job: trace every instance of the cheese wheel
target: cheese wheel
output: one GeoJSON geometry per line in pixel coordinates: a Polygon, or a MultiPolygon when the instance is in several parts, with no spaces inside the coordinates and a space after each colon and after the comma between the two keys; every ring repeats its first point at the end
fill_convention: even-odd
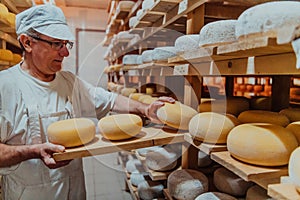
{"type": "Polygon", "coordinates": [[[152,98],[152,96],[147,94],[142,94],[144,95],[139,96],[138,101],[142,102],[146,99],[152,98]]]}
{"type": "Polygon", "coordinates": [[[174,45],[176,49],[177,53],[186,51],[190,51],[195,50],[199,48],[199,34],[191,34],[189,35],[184,35],[179,37],[175,40],[175,44],[174,45]]]}
{"type": "Polygon", "coordinates": [[[299,169],[300,159],[300,147],[297,147],[291,154],[289,161],[288,168],[288,173],[291,180],[296,187],[299,192],[300,192],[300,173],[299,169]]]}
{"type": "Polygon", "coordinates": [[[15,54],[14,52],[13,56],[13,60],[11,62],[15,64],[16,64],[22,61],[22,56],[18,54],[15,54]]]}
{"type": "Polygon", "coordinates": [[[137,149],[138,154],[141,156],[145,157],[149,151],[150,152],[155,151],[163,147],[159,146],[151,146],[153,147],[149,147],[137,149]]]}
{"type": "Polygon", "coordinates": [[[280,1],[276,2],[270,2],[264,3],[251,7],[243,12],[237,19],[235,35],[239,38],[244,38],[248,37],[253,34],[267,34],[276,38],[278,29],[285,27],[297,27],[300,23],[300,15],[299,11],[300,7],[300,3],[293,1],[280,1]],[[279,16],[278,13],[282,13],[279,16]]]}
{"type": "Polygon", "coordinates": [[[135,88],[126,88],[126,87],[121,90],[121,95],[128,97],[130,96],[130,94],[138,92],[137,91],[137,89],[135,88]]]}
{"type": "Polygon", "coordinates": [[[98,121],[98,125],[100,132],[104,138],[108,139],[109,140],[121,140],[128,139],[134,137],[138,134],[139,134],[142,128],[143,122],[142,124],[142,120],[138,115],[130,114],[115,114],[117,115],[112,115],[104,117],[98,121]]]}
{"type": "Polygon", "coordinates": [[[147,104],[151,104],[157,100],[159,99],[156,97],[149,97],[151,98],[146,98],[142,99],[142,101],[140,102],[147,104]]]}
{"type": "Polygon", "coordinates": [[[267,190],[266,190],[263,188],[257,185],[253,185],[255,186],[251,186],[247,191],[246,196],[246,200],[273,200],[273,198],[269,197],[267,194],[267,190]]]}
{"type": "Polygon", "coordinates": [[[240,177],[229,170],[223,167],[220,167],[214,171],[213,180],[215,187],[220,191],[228,194],[234,196],[244,196],[246,193],[249,187],[250,187],[254,184],[252,182],[248,182],[244,180],[240,177]]]}
{"type": "Polygon", "coordinates": [[[198,161],[197,166],[200,167],[206,167],[210,165],[210,163],[211,165],[213,161],[212,160],[210,157],[211,156],[207,154],[202,151],[199,150],[198,153],[198,161]]]}
{"type": "Polygon", "coordinates": [[[75,119],[70,119],[58,121],[53,123],[48,126],[47,131],[48,138],[49,142],[62,145],[66,147],[73,147],[83,145],[93,140],[95,136],[96,132],[96,128],[94,123],[92,120],[84,118],[73,118],[75,119]]]}
{"type": "Polygon", "coordinates": [[[239,124],[238,120],[235,116],[227,114],[227,115],[211,112],[203,112],[205,113],[200,113],[196,115],[190,120],[189,127],[189,132],[192,136],[198,140],[208,143],[217,144],[225,144],[227,139],[227,136],[232,128],[239,124]]]}
{"type": "Polygon", "coordinates": [[[140,55],[142,55],[142,59],[143,63],[146,63],[154,61],[153,60],[152,56],[153,52],[153,50],[146,50],[140,55]]]}
{"type": "Polygon", "coordinates": [[[154,92],[154,88],[150,87],[147,87],[146,90],[146,94],[152,95],[154,92]]]}
{"type": "Polygon", "coordinates": [[[143,10],[147,10],[151,9],[154,5],[155,4],[155,0],[144,0],[142,4],[142,8],[143,10]]]}
{"type": "Polygon", "coordinates": [[[148,168],[155,171],[169,171],[173,169],[177,166],[177,154],[171,151],[167,148],[159,148],[159,149],[147,153],[145,161],[148,168]]]}
{"type": "Polygon", "coordinates": [[[281,166],[287,164],[291,153],[298,145],[297,140],[291,131],[281,126],[272,124],[257,123],[255,124],[242,124],[237,126],[231,130],[228,136],[227,141],[227,148],[231,155],[237,159],[243,161],[247,163],[264,166],[281,166]]]}
{"type": "Polygon", "coordinates": [[[284,115],[277,112],[268,111],[258,110],[250,110],[240,113],[240,115],[238,117],[241,123],[268,123],[283,126],[283,127],[287,126],[290,122],[288,118],[284,115]]]}
{"type": "Polygon", "coordinates": [[[164,123],[171,127],[178,129],[188,130],[189,123],[192,117],[196,115],[198,112],[192,108],[177,101],[174,104],[168,103],[166,101],[165,105],[157,110],[157,115],[160,120],[164,123]]]}
{"type": "Polygon", "coordinates": [[[129,96],[129,98],[134,100],[138,101],[139,97],[146,94],[142,93],[139,93],[135,92],[136,93],[131,93],[129,96]]]}
{"type": "Polygon", "coordinates": [[[13,61],[13,53],[9,50],[4,49],[0,49],[0,60],[7,61],[13,61]]]}
{"type": "Polygon", "coordinates": [[[127,161],[125,165],[126,171],[130,174],[135,173],[139,173],[141,174],[145,172],[145,170],[141,161],[137,159],[131,159],[127,161]]]}
{"type": "Polygon", "coordinates": [[[300,144],[300,121],[297,121],[290,123],[286,128],[292,132],[295,136],[299,144],[300,144]]]}
{"type": "Polygon", "coordinates": [[[288,119],[291,121],[289,122],[293,122],[300,121],[300,109],[298,108],[285,108],[287,109],[283,109],[278,113],[283,114],[288,117],[288,119]]]}
{"type": "Polygon", "coordinates": [[[204,193],[196,197],[195,200],[236,200],[238,199],[228,194],[219,192],[207,192],[205,193],[204,193]]]}
{"type": "Polygon", "coordinates": [[[131,54],[123,56],[122,61],[123,64],[126,65],[136,65],[137,63],[137,59],[139,55],[134,54],[131,54]]]}
{"type": "Polygon", "coordinates": [[[269,110],[270,112],[272,104],[272,99],[271,97],[257,96],[253,96],[252,98],[251,96],[250,103],[250,109],[253,110],[269,110]]]}
{"type": "Polygon", "coordinates": [[[130,28],[133,28],[137,22],[138,20],[136,16],[134,16],[129,19],[129,23],[128,23],[130,28]]]}
{"type": "Polygon", "coordinates": [[[0,3],[0,14],[5,14],[9,13],[8,9],[4,4],[0,3]]]}
{"type": "Polygon", "coordinates": [[[236,20],[220,20],[206,24],[200,31],[199,36],[199,46],[216,46],[222,44],[224,44],[236,41],[235,30],[236,20]]]}
{"type": "Polygon", "coordinates": [[[231,114],[237,116],[242,112],[249,109],[250,104],[248,99],[244,97],[231,97],[224,99],[219,99],[210,101],[206,101],[199,104],[198,111],[201,112],[207,112],[226,113],[231,114]]]}
{"type": "Polygon", "coordinates": [[[137,190],[139,198],[143,200],[151,200],[155,199],[162,198],[164,197],[163,192],[164,186],[161,182],[157,181],[146,180],[138,184],[137,190]]]}
{"type": "Polygon", "coordinates": [[[198,196],[203,193],[208,192],[208,179],[203,173],[196,170],[188,169],[180,169],[182,170],[177,170],[172,172],[168,177],[167,182],[167,187],[171,196],[178,200],[193,200],[198,196]]]}
{"type": "Polygon", "coordinates": [[[154,49],[153,50],[152,57],[153,61],[164,61],[168,59],[169,58],[176,56],[176,54],[177,52],[175,47],[173,46],[167,46],[163,47],[158,47],[154,49]]]}
{"type": "Polygon", "coordinates": [[[149,178],[146,178],[146,175],[136,172],[134,172],[130,174],[130,182],[133,186],[137,187],[139,183],[140,183],[146,180],[146,179],[149,180],[149,178]]]}

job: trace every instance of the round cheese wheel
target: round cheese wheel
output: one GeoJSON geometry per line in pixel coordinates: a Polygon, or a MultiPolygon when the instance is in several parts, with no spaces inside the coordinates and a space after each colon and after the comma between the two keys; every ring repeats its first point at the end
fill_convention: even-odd
{"type": "Polygon", "coordinates": [[[144,95],[139,96],[138,101],[143,102],[145,99],[149,99],[150,98],[151,100],[152,96],[147,94],[142,94],[144,95]]]}
{"type": "Polygon", "coordinates": [[[15,25],[16,15],[14,13],[10,12],[9,11],[6,15],[5,14],[6,18],[9,23],[11,27],[15,27],[15,25]]]}
{"type": "Polygon", "coordinates": [[[285,108],[287,109],[283,109],[278,113],[283,114],[288,117],[288,119],[291,121],[289,122],[293,122],[300,121],[300,109],[298,108],[285,108]]]}
{"type": "Polygon", "coordinates": [[[4,4],[0,3],[0,14],[5,14],[9,13],[8,9],[4,4]]]}
{"type": "Polygon", "coordinates": [[[146,180],[146,179],[149,180],[145,175],[137,172],[134,172],[130,174],[130,181],[133,186],[137,187],[139,183],[140,183],[146,180]]]}
{"type": "Polygon", "coordinates": [[[22,61],[22,56],[18,54],[15,54],[14,52],[13,57],[12,63],[16,64],[22,61]]]}
{"type": "Polygon", "coordinates": [[[192,108],[177,101],[173,104],[169,103],[165,103],[165,105],[157,110],[157,115],[160,120],[164,123],[171,127],[178,129],[188,130],[188,126],[190,121],[192,117],[196,115],[198,112],[192,108]]]}
{"type": "Polygon", "coordinates": [[[49,142],[62,145],[66,147],[73,147],[83,145],[93,140],[95,136],[96,132],[96,128],[94,123],[92,120],[84,118],[73,118],[75,119],[70,119],[58,121],[53,123],[48,126],[47,131],[48,138],[49,142]]]}
{"type": "Polygon", "coordinates": [[[300,121],[297,121],[290,123],[286,128],[292,132],[295,136],[299,144],[300,144],[300,121]]]}
{"type": "Polygon", "coordinates": [[[142,4],[142,8],[143,10],[147,10],[151,9],[154,5],[155,4],[155,0],[144,0],[142,4]]]}
{"type": "Polygon", "coordinates": [[[145,161],[148,168],[155,171],[169,171],[173,169],[177,166],[177,154],[171,151],[167,148],[159,148],[159,149],[147,153],[145,161]]]}
{"type": "Polygon", "coordinates": [[[175,47],[173,46],[167,46],[163,47],[158,47],[154,49],[153,50],[152,57],[153,61],[163,61],[168,59],[169,58],[176,56],[176,54],[177,52],[175,47]]]}
{"type": "Polygon", "coordinates": [[[267,123],[279,125],[284,127],[288,125],[290,122],[288,118],[284,115],[277,112],[268,111],[258,110],[250,110],[240,113],[240,115],[238,117],[241,123],[267,123]]]}
{"type": "Polygon", "coordinates": [[[98,121],[98,125],[100,132],[104,138],[108,139],[109,140],[122,140],[131,138],[136,136],[141,131],[143,123],[142,124],[142,120],[138,115],[130,114],[115,114],[117,115],[112,115],[104,117],[98,121]]]}
{"type": "Polygon", "coordinates": [[[151,200],[155,199],[162,198],[164,197],[163,192],[164,186],[161,182],[157,181],[146,180],[138,184],[137,190],[139,198],[143,200],[151,200]]]}
{"type": "Polygon", "coordinates": [[[257,123],[255,124],[242,124],[237,126],[231,130],[228,136],[227,141],[227,148],[231,155],[237,159],[243,161],[247,163],[264,166],[281,166],[287,164],[291,153],[298,145],[297,139],[296,138],[291,131],[281,126],[272,124],[257,123]]]}
{"type": "Polygon", "coordinates": [[[204,112],[196,115],[190,120],[189,127],[189,132],[192,136],[198,140],[208,143],[217,144],[225,144],[227,139],[227,136],[232,128],[239,124],[239,123],[238,119],[234,116],[229,114],[225,115],[217,113],[211,112],[204,112]]]}
{"type": "Polygon", "coordinates": [[[238,38],[244,38],[248,37],[252,34],[267,34],[271,36],[277,36],[277,32],[279,28],[286,27],[295,27],[299,25],[300,21],[300,15],[299,11],[300,7],[300,3],[293,1],[278,1],[276,2],[270,2],[264,3],[251,7],[243,12],[238,18],[236,25],[236,29],[235,33],[238,38]],[[279,15],[278,13],[283,13],[279,15]]]}
{"type": "Polygon", "coordinates": [[[223,167],[220,167],[214,171],[213,180],[215,187],[220,191],[226,193],[230,195],[237,196],[244,196],[246,193],[249,187],[250,187],[254,184],[252,182],[248,182],[244,180],[240,177],[229,170],[223,167]]]}
{"type": "Polygon", "coordinates": [[[157,100],[159,99],[156,97],[149,97],[151,98],[146,98],[142,99],[142,101],[141,102],[146,104],[150,104],[156,101],[157,100]]]}
{"type": "Polygon", "coordinates": [[[255,186],[251,186],[247,191],[246,196],[246,200],[273,200],[273,198],[269,197],[267,194],[267,190],[266,190],[263,188],[257,185],[253,185],[255,186]]]}
{"type": "Polygon", "coordinates": [[[180,169],[182,170],[177,170],[172,172],[168,177],[167,182],[167,186],[170,195],[178,200],[193,200],[198,196],[203,193],[208,192],[208,179],[203,173],[196,170],[188,169],[180,169]]]}
{"type": "Polygon", "coordinates": [[[136,173],[138,173],[142,174],[146,171],[145,170],[141,161],[137,159],[130,159],[126,162],[125,166],[126,170],[129,174],[136,173]]]}
{"type": "Polygon", "coordinates": [[[129,98],[134,100],[138,101],[139,97],[146,94],[142,93],[139,93],[135,92],[136,93],[131,93],[129,96],[129,98]]]}
{"type": "Polygon", "coordinates": [[[130,18],[129,21],[129,27],[132,28],[134,27],[138,20],[136,16],[134,16],[130,18]]]}
{"type": "Polygon", "coordinates": [[[206,24],[200,31],[199,36],[199,46],[207,46],[211,45],[216,46],[222,44],[224,44],[236,41],[235,30],[236,20],[220,20],[206,24]]]}
{"type": "Polygon", "coordinates": [[[184,35],[179,37],[175,40],[175,44],[174,45],[176,49],[177,53],[187,51],[195,50],[199,48],[199,34],[192,34],[188,35],[184,35]]]}
{"type": "Polygon", "coordinates": [[[138,154],[141,156],[145,157],[149,151],[150,152],[155,151],[163,147],[159,146],[151,146],[153,147],[149,147],[137,149],[138,154]]]}
{"type": "Polygon", "coordinates": [[[269,110],[270,112],[272,104],[272,100],[271,97],[257,96],[253,96],[252,98],[251,96],[250,103],[250,110],[269,110]]]}
{"type": "Polygon", "coordinates": [[[300,173],[299,169],[300,159],[300,147],[297,147],[291,154],[289,161],[288,168],[288,173],[291,180],[295,185],[298,191],[300,192],[300,173]]]}
{"type": "Polygon", "coordinates": [[[207,192],[205,193],[204,193],[196,197],[195,200],[236,200],[238,199],[228,194],[219,192],[207,192]]]}
{"type": "Polygon", "coordinates": [[[249,110],[250,105],[248,99],[244,97],[229,97],[225,99],[219,99],[210,101],[206,101],[199,104],[198,111],[201,112],[207,112],[226,113],[231,114],[237,116],[242,112],[246,110],[249,110]]]}
{"type": "Polygon", "coordinates": [[[206,167],[210,165],[210,163],[211,165],[213,161],[212,160],[210,157],[211,156],[207,154],[202,151],[199,150],[198,155],[198,161],[197,166],[200,167],[206,167]]]}
{"type": "Polygon", "coordinates": [[[122,61],[123,64],[126,65],[136,65],[137,63],[137,59],[139,55],[134,54],[131,54],[123,56],[122,61]]]}
{"type": "Polygon", "coordinates": [[[4,49],[0,49],[0,60],[9,61],[13,61],[13,53],[9,50],[4,49]]]}
{"type": "Polygon", "coordinates": [[[143,63],[153,62],[152,61],[154,60],[152,58],[153,50],[147,50],[143,51],[142,55],[142,59],[143,63]]]}
{"type": "Polygon", "coordinates": [[[135,88],[126,88],[126,87],[121,90],[121,95],[128,97],[130,96],[130,94],[138,92],[137,91],[137,89],[135,88]]]}

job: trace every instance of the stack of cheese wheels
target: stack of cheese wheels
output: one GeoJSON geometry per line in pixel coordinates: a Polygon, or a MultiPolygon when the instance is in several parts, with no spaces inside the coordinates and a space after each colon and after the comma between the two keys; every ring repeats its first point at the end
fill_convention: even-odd
{"type": "Polygon", "coordinates": [[[157,110],[157,115],[160,120],[164,123],[171,127],[178,129],[188,130],[189,123],[190,121],[198,112],[192,108],[177,101],[173,104],[169,103],[165,103],[165,105],[157,110]]]}
{"type": "Polygon", "coordinates": [[[195,200],[236,200],[238,199],[228,194],[219,192],[207,192],[205,193],[204,193],[196,197],[195,200]]]}
{"type": "Polygon", "coordinates": [[[160,182],[158,181],[146,180],[138,184],[137,189],[138,195],[141,200],[148,200],[159,199],[164,197],[163,193],[164,185],[160,182]]]}
{"type": "Polygon", "coordinates": [[[169,58],[173,57],[177,55],[176,52],[177,54],[176,48],[173,46],[167,46],[163,47],[158,47],[154,49],[153,48],[152,57],[153,61],[165,61],[169,58]]]}
{"type": "Polygon", "coordinates": [[[297,139],[290,130],[278,125],[262,123],[252,124],[242,124],[237,126],[231,130],[228,136],[227,141],[227,148],[231,155],[237,159],[243,161],[247,163],[264,166],[280,166],[288,164],[289,157],[291,153],[298,145],[297,139]]]}
{"type": "Polygon", "coordinates": [[[48,126],[47,133],[49,142],[62,145],[66,147],[71,147],[80,146],[92,141],[95,137],[96,129],[94,122],[92,120],[85,118],[73,118],[75,119],[70,119],[58,121],[53,123],[48,126]]]}
{"type": "Polygon", "coordinates": [[[293,122],[300,121],[300,109],[298,108],[285,108],[287,109],[283,109],[278,113],[286,115],[290,121],[291,122],[293,122]]]}
{"type": "Polygon", "coordinates": [[[249,188],[250,187],[254,184],[252,182],[248,182],[244,180],[240,177],[229,170],[223,167],[220,167],[214,171],[213,180],[215,187],[220,191],[229,194],[233,196],[244,196],[249,188]]]}
{"type": "Polygon", "coordinates": [[[247,191],[246,196],[246,200],[273,200],[272,198],[267,195],[267,190],[264,189],[257,185],[253,185],[255,186],[251,186],[247,191]]]}
{"type": "Polygon", "coordinates": [[[198,140],[208,143],[217,144],[225,144],[227,140],[227,136],[232,128],[239,124],[239,123],[238,119],[234,116],[229,114],[226,115],[212,112],[204,112],[196,115],[190,120],[189,127],[189,132],[192,136],[198,140]]]}
{"type": "Polygon", "coordinates": [[[290,123],[289,119],[283,114],[281,114],[277,112],[268,111],[258,110],[249,110],[241,113],[240,114],[238,117],[239,121],[242,123],[267,123],[279,125],[285,127],[290,123]]]}
{"type": "Polygon", "coordinates": [[[176,153],[171,151],[169,148],[159,148],[159,149],[147,153],[145,161],[148,168],[155,171],[169,171],[173,169],[177,166],[177,158],[178,158],[176,153]]]}
{"type": "Polygon", "coordinates": [[[114,115],[106,116],[99,120],[98,125],[100,132],[104,138],[108,139],[109,140],[122,140],[131,138],[136,136],[141,131],[143,123],[142,124],[142,120],[138,115],[130,114],[116,114],[114,115]]]}
{"type": "Polygon", "coordinates": [[[263,96],[254,96],[250,98],[250,109],[253,110],[271,110],[272,100],[272,98],[271,97],[263,96]]]}
{"type": "Polygon", "coordinates": [[[300,7],[300,3],[293,1],[280,1],[276,2],[270,2],[257,5],[250,8],[244,11],[239,17],[236,24],[236,36],[239,38],[246,38],[252,35],[252,36],[267,35],[271,37],[276,37],[279,29],[284,27],[289,28],[293,28],[297,27],[300,23],[300,15],[299,11],[300,7]],[[278,13],[283,13],[279,15],[278,13]]]}
{"type": "Polygon", "coordinates": [[[199,46],[215,46],[232,42],[236,41],[235,30],[236,20],[220,20],[218,21],[212,22],[207,24],[200,30],[199,37],[199,46]]]}
{"type": "Polygon", "coordinates": [[[210,101],[206,101],[202,103],[201,102],[197,110],[200,112],[207,112],[226,113],[231,114],[237,116],[242,112],[246,110],[249,110],[249,100],[245,97],[229,97],[225,99],[219,99],[210,101]]]}
{"type": "Polygon", "coordinates": [[[124,87],[121,91],[121,95],[128,97],[130,96],[130,94],[137,92],[137,89],[135,88],[130,88],[124,87]]]}
{"type": "Polygon", "coordinates": [[[178,200],[193,200],[198,196],[203,193],[208,192],[208,179],[203,173],[196,170],[188,169],[182,169],[180,170],[176,170],[171,173],[168,177],[167,182],[167,187],[171,196],[178,200]]]}
{"type": "Polygon", "coordinates": [[[299,169],[300,157],[300,147],[297,147],[292,153],[289,160],[288,169],[289,176],[293,184],[295,184],[297,190],[300,192],[300,173],[299,169]]]}
{"type": "Polygon", "coordinates": [[[192,34],[188,35],[184,35],[177,38],[174,45],[176,49],[177,53],[183,52],[186,51],[190,51],[195,50],[199,48],[199,34],[192,34]]]}
{"type": "Polygon", "coordinates": [[[299,144],[300,144],[300,121],[297,121],[290,123],[286,128],[291,131],[292,131],[292,132],[295,136],[299,144]]]}

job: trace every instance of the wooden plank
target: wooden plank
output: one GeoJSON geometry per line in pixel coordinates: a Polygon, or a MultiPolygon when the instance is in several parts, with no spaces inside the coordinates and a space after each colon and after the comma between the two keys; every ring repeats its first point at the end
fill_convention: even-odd
{"type": "Polygon", "coordinates": [[[68,148],[65,152],[61,153],[56,153],[53,155],[54,159],[58,161],[84,157],[104,154],[122,151],[125,150],[129,150],[147,147],[160,145],[165,142],[171,142],[175,143],[178,142],[183,141],[183,134],[179,133],[175,134],[171,132],[167,132],[161,129],[153,127],[148,128],[142,128],[142,131],[134,138],[122,141],[110,141],[97,134],[93,141],[89,143],[84,146],[73,148],[68,148]]]}
{"type": "Polygon", "coordinates": [[[178,4],[182,1],[180,0],[157,0],[151,9],[151,11],[161,12],[166,13],[176,6],[178,4]]]}
{"type": "Polygon", "coordinates": [[[295,185],[291,184],[270,184],[268,187],[268,195],[273,198],[275,199],[286,200],[298,200],[300,199],[300,195],[297,191],[295,185]]]}
{"type": "Polygon", "coordinates": [[[134,200],[140,200],[139,196],[138,195],[137,188],[131,184],[130,179],[126,179],[126,182],[130,192],[133,199],[134,200]]]}
{"type": "Polygon", "coordinates": [[[173,199],[169,192],[167,188],[166,187],[163,191],[164,195],[165,196],[167,200],[173,200],[173,199]]]}
{"type": "Polygon", "coordinates": [[[212,144],[204,143],[200,141],[198,141],[192,138],[192,137],[189,133],[185,133],[184,136],[184,140],[189,143],[191,144],[198,149],[209,155],[214,152],[227,151],[227,145],[225,144],[212,144]]]}
{"type": "Polygon", "coordinates": [[[157,12],[151,11],[150,10],[145,12],[144,12],[142,16],[140,17],[140,21],[148,22],[152,22],[152,23],[157,21],[165,15],[166,14],[161,12],[157,12]]]}
{"type": "Polygon", "coordinates": [[[215,161],[239,176],[245,180],[246,181],[252,181],[256,183],[266,189],[267,185],[269,185],[268,180],[270,180],[272,184],[273,182],[274,184],[274,179],[279,178],[288,174],[288,170],[287,166],[277,167],[267,167],[251,165],[243,162],[239,161],[232,157],[228,151],[224,151],[222,152],[216,152],[211,154],[211,158],[215,161]]]}

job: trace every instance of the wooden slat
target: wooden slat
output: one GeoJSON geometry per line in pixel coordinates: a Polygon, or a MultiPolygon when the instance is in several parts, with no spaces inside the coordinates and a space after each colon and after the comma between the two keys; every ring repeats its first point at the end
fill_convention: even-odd
{"type": "Polygon", "coordinates": [[[154,5],[151,9],[151,11],[161,12],[166,13],[176,6],[178,4],[182,1],[180,0],[157,0],[154,5]]]}
{"type": "Polygon", "coordinates": [[[163,191],[164,195],[165,196],[167,200],[173,200],[173,199],[169,192],[167,188],[166,187],[163,191]]]}
{"type": "Polygon", "coordinates": [[[284,176],[288,174],[288,170],[287,166],[279,167],[264,167],[252,165],[245,163],[239,161],[233,158],[228,151],[223,151],[225,152],[220,152],[212,153],[211,156],[212,159],[223,166],[228,169],[242,178],[246,181],[252,181],[264,188],[265,188],[266,190],[268,185],[274,183],[274,180],[279,180],[281,176],[284,176]]]}
{"type": "Polygon", "coordinates": [[[297,191],[295,185],[291,184],[270,184],[268,187],[268,195],[273,198],[275,199],[286,200],[298,200],[300,199],[300,195],[297,191]]]}
{"type": "Polygon", "coordinates": [[[135,138],[123,141],[110,141],[105,139],[100,135],[96,135],[93,141],[86,145],[81,147],[73,148],[66,149],[66,151],[62,153],[56,153],[53,155],[54,159],[58,161],[84,157],[104,154],[116,152],[124,150],[129,150],[141,148],[146,147],[161,145],[161,143],[166,142],[165,144],[172,143],[183,142],[183,137],[184,137],[183,133],[177,133],[167,132],[159,128],[151,127],[149,128],[142,128],[142,130],[135,138]]]}

